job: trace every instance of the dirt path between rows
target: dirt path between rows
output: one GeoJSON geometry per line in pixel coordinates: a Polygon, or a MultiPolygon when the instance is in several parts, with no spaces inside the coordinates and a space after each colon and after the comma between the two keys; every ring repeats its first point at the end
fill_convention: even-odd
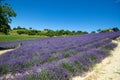
{"type": "Polygon", "coordinates": [[[77,76],[72,79],[73,80],[120,80],[120,40],[118,41],[113,41],[113,42],[118,44],[118,46],[113,50],[112,50],[110,54],[112,55],[106,58],[100,63],[98,64],[94,67],[92,72],[88,72],[86,76],[84,77],[77,76]]]}
{"type": "Polygon", "coordinates": [[[9,51],[15,50],[13,49],[9,49],[7,50],[0,50],[0,55],[1,55],[9,51]]]}

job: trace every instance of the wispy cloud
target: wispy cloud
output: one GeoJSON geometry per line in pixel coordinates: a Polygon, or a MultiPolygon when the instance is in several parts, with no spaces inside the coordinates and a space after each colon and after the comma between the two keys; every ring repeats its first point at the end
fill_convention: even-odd
{"type": "Polygon", "coordinates": [[[120,0],[115,0],[115,3],[120,3],[120,0]]]}

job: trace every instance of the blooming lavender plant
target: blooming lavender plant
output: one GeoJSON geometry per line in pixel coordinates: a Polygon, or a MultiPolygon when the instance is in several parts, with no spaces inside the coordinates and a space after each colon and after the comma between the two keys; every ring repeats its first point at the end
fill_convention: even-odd
{"type": "MultiPolygon", "coordinates": [[[[79,75],[86,71],[91,70],[94,64],[98,63],[107,56],[109,55],[108,53],[108,49],[110,50],[117,46],[117,45],[112,43],[111,39],[120,36],[120,32],[110,32],[106,33],[88,34],[83,35],[66,37],[62,37],[48,38],[32,40],[21,41],[11,42],[0,42],[0,47],[3,48],[11,48],[19,46],[20,47],[10,52],[6,52],[5,54],[0,55],[0,79],[2,80],[6,80],[9,78],[5,78],[4,75],[10,73],[12,73],[13,78],[16,80],[40,80],[38,79],[45,80],[69,80],[71,76],[79,75]],[[22,46],[21,44],[22,42],[22,46]]],[[[13,79],[9,77],[11,80],[13,79]]]]}

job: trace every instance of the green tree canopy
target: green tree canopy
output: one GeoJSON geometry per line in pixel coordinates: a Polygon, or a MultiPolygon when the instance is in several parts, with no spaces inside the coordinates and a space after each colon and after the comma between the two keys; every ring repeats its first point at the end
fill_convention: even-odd
{"type": "Polygon", "coordinates": [[[2,32],[6,34],[8,33],[11,28],[10,27],[9,22],[10,24],[12,20],[11,17],[16,17],[16,14],[10,5],[7,3],[2,2],[2,0],[0,0],[0,32],[2,32]]]}

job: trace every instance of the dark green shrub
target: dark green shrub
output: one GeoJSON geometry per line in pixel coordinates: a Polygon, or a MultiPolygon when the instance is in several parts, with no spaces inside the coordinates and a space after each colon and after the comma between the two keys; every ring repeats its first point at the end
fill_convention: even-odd
{"type": "Polygon", "coordinates": [[[36,30],[29,30],[28,33],[28,35],[37,35],[38,33],[38,31],[36,30]]]}
{"type": "Polygon", "coordinates": [[[28,31],[26,30],[17,30],[17,32],[19,35],[24,34],[28,34],[28,31]]]}

